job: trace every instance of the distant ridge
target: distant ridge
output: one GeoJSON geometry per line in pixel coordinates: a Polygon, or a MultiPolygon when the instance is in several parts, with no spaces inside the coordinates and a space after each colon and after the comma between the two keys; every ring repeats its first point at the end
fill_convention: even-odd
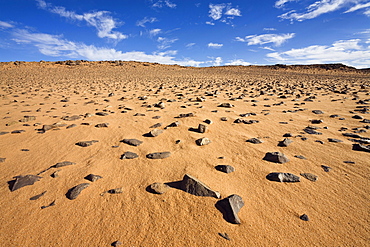
{"type": "MultiPolygon", "coordinates": [[[[299,65],[288,65],[284,64],[266,65],[250,65],[246,66],[240,65],[226,65],[220,66],[198,67],[193,68],[211,68],[234,67],[245,67],[262,68],[266,68],[278,70],[278,69],[289,70],[308,70],[312,69],[317,70],[336,71],[349,72],[361,72],[370,73],[370,68],[358,69],[354,67],[345,65],[341,63],[335,63],[331,64],[321,64],[299,65]]],[[[106,64],[118,66],[128,65],[132,65],[153,66],[161,66],[188,67],[193,67],[191,66],[182,66],[175,64],[171,65],[156,63],[147,62],[129,61],[116,60],[110,61],[99,61],[77,60],[53,61],[42,61],[36,62],[15,61],[7,62],[0,62],[0,65],[8,65],[37,64],[56,64],[61,65],[74,66],[92,64],[106,64]]]]}

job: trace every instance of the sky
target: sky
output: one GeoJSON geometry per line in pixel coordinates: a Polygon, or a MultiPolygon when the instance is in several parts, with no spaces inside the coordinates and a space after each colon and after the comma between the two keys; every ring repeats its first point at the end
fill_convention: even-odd
{"type": "Polygon", "coordinates": [[[15,61],[110,60],[137,61],[203,67],[207,66],[293,64],[341,63],[358,68],[370,68],[370,0],[235,0],[231,1],[214,0],[48,0],[0,0],[0,62],[15,61]]]}

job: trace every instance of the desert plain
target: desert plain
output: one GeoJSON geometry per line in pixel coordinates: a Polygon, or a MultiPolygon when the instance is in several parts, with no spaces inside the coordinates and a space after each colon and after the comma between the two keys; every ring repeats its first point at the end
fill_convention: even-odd
{"type": "Polygon", "coordinates": [[[0,246],[228,246],[370,246],[370,201],[370,72],[339,65],[285,66],[234,66],[199,68],[149,63],[115,61],[93,62],[84,61],[46,62],[0,62],[0,246]],[[232,194],[237,199],[228,205],[227,200],[232,194]],[[190,185],[183,182],[189,177],[194,179],[190,185]]]}

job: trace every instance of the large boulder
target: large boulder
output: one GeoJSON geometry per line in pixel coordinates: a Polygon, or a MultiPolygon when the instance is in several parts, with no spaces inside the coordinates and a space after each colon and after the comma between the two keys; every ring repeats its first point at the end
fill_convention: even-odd
{"type": "Polygon", "coordinates": [[[206,185],[194,177],[188,174],[185,174],[182,181],[181,188],[184,191],[197,196],[207,196],[211,197],[220,198],[220,193],[211,189],[206,185]]]}
{"type": "Polygon", "coordinates": [[[224,218],[229,222],[235,224],[240,224],[241,222],[238,216],[238,214],[240,210],[244,205],[244,201],[243,200],[239,195],[233,194],[222,200],[218,201],[216,205],[220,208],[224,215],[224,218]]]}

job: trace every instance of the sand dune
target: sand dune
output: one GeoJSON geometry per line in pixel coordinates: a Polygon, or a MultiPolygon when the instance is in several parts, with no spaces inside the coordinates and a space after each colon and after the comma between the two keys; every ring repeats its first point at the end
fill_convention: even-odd
{"type": "Polygon", "coordinates": [[[0,233],[0,246],[110,246],[119,241],[125,246],[369,246],[369,222],[370,127],[369,104],[370,77],[368,71],[338,66],[241,66],[198,68],[131,62],[101,62],[72,61],[66,62],[0,63],[0,133],[0,169],[1,216],[0,233]],[[210,196],[198,196],[187,192],[181,184],[185,174],[191,175],[212,190],[220,193],[220,199],[210,196]],[[217,202],[234,194],[240,196],[245,204],[237,214],[241,224],[230,223],[225,210],[217,202]],[[299,177],[299,182],[278,182],[269,180],[268,174],[275,173],[292,173],[299,177]],[[43,177],[29,185],[12,190],[14,183],[22,184],[22,180],[15,176],[36,175],[43,177]],[[281,152],[289,161],[282,164],[264,160],[267,152],[281,152]],[[73,200],[67,198],[72,188],[83,183],[89,183],[73,200]],[[155,194],[149,186],[156,182],[165,187],[164,194],[155,194]],[[231,165],[236,171],[227,173],[215,169],[219,165],[231,165]],[[154,158],[145,156],[159,152],[170,152],[166,157],[154,158]],[[136,146],[122,142],[123,139],[135,139],[143,142],[136,146]],[[209,144],[200,146],[195,141],[204,137],[210,140],[209,144]],[[317,182],[306,179],[302,173],[317,175],[317,182]],[[121,158],[125,152],[136,153],[138,158],[121,158]],[[103,177],[93,182],[84,178],[90,174],[103,177]],[[287,146],[277,145],[285,138],[294,141],[287,146]],[[148,133],[154,129],[164,130],[155,137],[148,133]],[[257,137],[262,143],[256,144],[246,141],[257,137]],[[76,143],[95,140],[85,147],[76,143]],[[198,129],[199,123],[206,127],[204,134],[198,129]],[[308,217],[308,222],[299,218],[305,213],[308,217]],[[68,165],[55,165],[65,161],[73,162],[68,165]],[[315,114],[313,110],[320,110],[323,114],[315,114]],[[320,134],[309,134],[309,129],[320,134]],[[179,126],[170,125],[178,120],[179,126]],[[327,173],[323,166],[331,167],[327,173]]]}

